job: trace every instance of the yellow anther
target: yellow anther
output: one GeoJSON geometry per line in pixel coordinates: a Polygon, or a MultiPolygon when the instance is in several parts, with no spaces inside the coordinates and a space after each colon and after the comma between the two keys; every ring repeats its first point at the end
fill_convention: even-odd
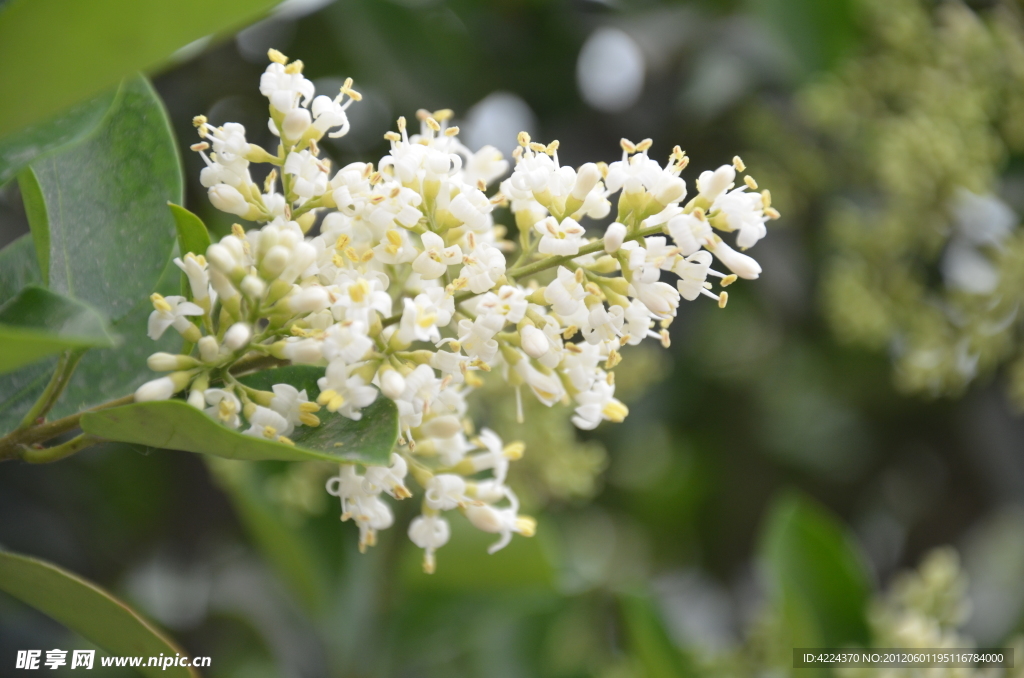
{"type": "Polygon", "coordinates": [[[275,427],[268,425],[263,428],[262,435],[266,438],[272,440],[277,437],[277,431],[275,427]]]}
{"type": "Polygon", "coordinates": [[[453,109],[441,109],[434,112],[432,117],[436,120],[442,122],[451,119],[454,115],[453,109]]]}
{"type": "Polygon", "coordinates": [[[575,272],[574,277],[576,283],[581,284],[585,281],[585,273],[582,268],[578,268],[575,272]]]}
{"type": "Polygon", "coordinates": [[[533,537],[536,533],[536,520],[529,516],[518,516],[515,521],[516,531],[524,537],[533,537]]]}
{"type": "Polygon", "coordinates": [[[670,347],[671,343],[670,335],[668,329],[662,329],[659,334],[660,338],[660,342],[662,346],[666,349],[670,347]]]}
{"type": "Polygon", "coordinates": [[[350,243],[351,239],[349,235],[345,234],[341,234],[337,239],[335,245],[335,250],[344,250],[350,243]]]}
{"type": "Polygon", "coordinates": [[[310,413],[300,412],[299,416],[300,422],[307,426],[316,427],[320,425],[320,419],[315,415],[310,413]]]}
{"type": "Polygon", "coordinates": [[[449,137],[453,137],[459,134],[460,130],[458,126],[453,126],[445,129],[445,135],[449,137]]]}
{"type": "Polygon", "coordinates": [[[370,284],[366,280],[361,278],[359,281],[349,286],[348,290],[350,298],[357,303],[362,303],[371,292],[370,284]]]}
{"type": "Polygon", "coordinates": [[[389,242],[393,245],[397,247],[402,245],[402,239],[401,235],[397,230],[391,229],[386,232],[386,237],[389,242]]]}
{"type": "Polygon", "coordinates": [[[330,400],[338,395],[336,391],[332,389],[328,389],[323,391],[318,395],[317,402],[321,405],[327,405],[330,401],[330,400]]]}
{"type": "Polygon", "coordinates": [[[525,443],[518,441],[514,441],[505,446],[503,450],[503,456],[513,461],[521,459],[523,457],[525,450],[525,443]]]}
{"type": "Polygon", "coordinates": [[[764,210],[764,212],[770,219],[775,220],[780,219],[781,215],[777,210],[771,207],[769,207],[764,210]]]}
{"type": "Polygon", "coordinates": [[[648,150],[653,144],[652,138],[647,138],[636,144],[636,151],[640,152],[644,152],[648,150]]]}
{"type": "Polygon", "coordinates": [[[744,176],[744,181],[748,188],[752,190],[757,190],[758,186],[755,180],[749,175],[744,176]]]}
{"type": "Polygon", "coordinates": [[[611,399],[602,410],[602,415],[610,421],[616,423],[620,423],[625,419],[629,412],[628,407],[616,399],[611,399]]]}
{"type": "Polygon", "coordinates": [[[530,142],[528,146],[530,150],[541,153],[546,153],[546,146],[538,142],[530,142]]]}
{"type": "Polygon", "coordinates": [[[530,135],[525,131],[521,131],[517,136],[517,140],[519,145],[524,148],[529,146],[531,139],[530,135]]]}
{"type": "Polygon", "coordinates": [[[270,61],[284,65],[288,62],[288,58],[284,54],[278,50],[272,48],[268,50],[267,55],[270,61]]]}
{"type": "Polygon", "coordinates": [[[285,67],[285,72],[289,74],[298,74],[302,73],[304,66],[303,62],[301,60],[297,60],[290,63],[285,67]]]}
{"type": "Polygon", "coordinates": [[[405,130],[407,126],[407,122],[405,116],[400,116],[397,120],[397,125],[399,129],[399,133],[405,130]]]}
{"type": "Polygon", "coordinates": [[[728,302],[728,298],[729,296],[727,291],[721,291],[719,295],[718,303],[718,307],[724,309],[728,302]]]}
{"type": "Polygon", "coordinates": [[[204,141],[194,144],[190,146],[190,150],[197,152],[204,151],[210,148],[210,144],[204,141]]]}
{"type": "Polygon", "coordinates": [[[706,221],[706,216],[704,210],[698,207],[693,210],[693,215],[700,221],[706,221]]]}
{"type": "Polygon", "coordinates": [[[425,124],[432,130],[437,133],[441,128],[439,123],[431,116],[427,116],[424,120],[425,124]]]}
{"type": "Polygon", "coordinates": [[[384,134],[384,139],[392,142],[396,142],[401,140],[401,136],[397,133],[392,131],[389,131],[384,134]]]}
{"type": "Polygon", "coordinates": [[[162,312],[171,312],[172,308],[169,303],[165,300],[163,296],[158,293],[153,293],[150,298],[155,310],[162,312]]]}
{"type": "Polygon", "coordinates": [[[722,278],[721,283],[721,287],[726,287],[734,283],[738,278],[735,274],[730,274],[722,278]]]}
{"type": "Polygon", "coordinates": [[[596,165],[603,178],[606,178],[608,173],[608,167],[607,163],[603,161],[598,161],[596,165]]]}
{"type": "Polygon", "coordinates": [[[339,268],[343,268],[346,266],[345,262],[343,258],[340,254],[336,253],[332,256],[332,264],[339,268]]]}
{"type": "Polygon", "coordinates": [[[627,154],[631,154],[637,152],[637,148],[635,144],[626,138],[622,138],[620,141],[620,146],[627,154]]]}
{"type": "Polygon", "coordinates": [[[736,171],[742,172],[745,171],[746,167],[740,156],[736,155],[738,156],[734,156],[732,163],[736,171]]]}
{"type": "Polygon", "coordinates": [[[761,193],[763,207],[766,209],[771,207],[771,195],[769,190],[765,188],[761,193]]]}
{"type": "Polygon", "coordinates": [[[361,101],[362,97],[361,93],[351,88],[354,80],[350,77],[346,79],[341,88],[341,93],[349,96],[353,101],[361,101]]]}
{"type": "Polygon", "coordinates": [[[569,325],[564,331],[562,335],[564,339],[568,340],[572,338],[578,331],[578,327],[574,325],[569,325]]]}
{"type": "Polygon", "coordinates": [[[550,142],[544,150],[545,153],[550,156],[553,156],[559,147],[560,144],[558,140],[554,140],[550,142]]]}
{"type": "Polygon", "coordinates": [[[277,173],[276,169],[272,169],[266,178],[264,184],[264,193],[272,193],[277,177],[277,173]]]}
{"type": "Polygon", "coordinates": [[[374,254],[373,250],[367,249],[361,257],[361,262],[367,262],[374,258],[374,254]]]}
{"type": "Polygon", "coordinates": [[[232,234],[236,237],[240,239],[245,239],[245,232],[242,226],[238,223],[234,223],[231,228],[232,234]]]}
{"type": "Polygon", "coordinates": [[[192,120],[193,125],[198,128],[207,124],[208,120],[206,116],[202,115],[196,115],[192,120]]]}
{"type": "Polygon", "coordinates": [[[585,289],[588,294],[602,298],[603,298],[603,294],[600,288],[593,282],[589,282],[585,285],[585,289]]]}
{"type": "Polygon", "coordinates": [[[357,263],[360,259],[358,252],[352,247],[350,246],[345,248],[344,255],[350,260],[357,263]]]}
{"type": "Polygon", "coordinates": [[[295,445],[294,441],[287,437],[282,435],[277,438],[277,441],[282,443],[285,444],[293,446],[295,445]]]}
{"type": "Polygon", "coordinates": [[[610,351],[605,363],[605,370],[611,370],[621,362],[621,354],[614,349],[610,351]]]}

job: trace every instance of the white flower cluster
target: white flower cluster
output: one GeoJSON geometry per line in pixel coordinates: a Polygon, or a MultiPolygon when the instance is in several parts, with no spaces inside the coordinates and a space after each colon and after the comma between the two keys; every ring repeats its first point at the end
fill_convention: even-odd
{"type": "Polygon", "coordinates": [[[476,528],[502,535],[492,550],[503,547],[514,533],[533,534],[534,521],[518,515],[518,501],[505,482],[508,463],[523,453],[521,444],[506,445],[490,430],[473,437],[466,401],[485,371],[499,375],[520,395],[524,388],[546,405],[571,404],[575,426],[589,430],[606,420],[620,423],[629,411],[615,396],[614,369],[622,348],[652,337],[668,345],[668,327],[681,300],[705,295],[725,306],[726,292],[712,292],[709,277],[720,277],[722,286],[761,273],[756,261],[728,246],[714,231],[737,232],[737,246],[747,249],[765,234],[764,222],[777,215],[751,178],[733,188],[741,160],[699,176],[698,195],[684,205],[686,156],[677,146],[665,167],[649,157],[650,139],[635,145],[624,140],[621,160],[572,168],[558,163],[557,142],[542,146],[521,133],[512,174],[490,198],[487,187],[508,172],[508,163],[490,146],[471,153],[458,139],[458,128],[449,125],[451,111],[419,112],[420,132],[411,135],[403,118],[385,137],[392,147],[377,165],[355,162],[333,171],[316,144],[324,134],[341,135],[349,129],[345,109],[360,97],[348,80],[336,99],[316,95],[301,66],[273,50],[259,89],[270,101],[270,129],[281,138],[276,155],[247,142],[241,124],[213,128],[202,116],[194,120],[203,141],[194,147],[208,163],[201,177],[216,208],[264,225],[247,231],[239,225],[201,256],[189,254],[176,262],[189,277],[192,298],[154,296],[151,337],[173,326],[194,348],[188,355],[153,355],[151,367],[173,373],[140,387],[136,400],[167,398],[188,389],[188,401],[230,427],[248,426],[244,433],[284,441],[297,425],[316,426],[318,405],[355,420],[380,394],[396,403],[402,438],[388,468],[343,466],[327,489],[341,499],[343,516],[358,522],[363,547],[394,520],[380,493],[399,499],[410,495],[403,482],[408,472],[424,490],[423,513],[409,527],[409,537],[426,551],[426,569],[433,570],[434,554],[451,533],[442,512],[459,508],[476,528]],[[285,383],[263,393],[240,384],[231,374],[239,365],[272,360],[325,367],[316,403],[285,383]],[[618,191],[617,216],[599,238],[590,237],[580,220],[606,218],[618,191]],[[519,234],[518,249],[493,218],[494,210],[510,206],[519,234]],[[274,165],[262,189],[249,178],[250,161],[274,165]],[[712,270],[712,254],[732,273],[712,270]],[[663,271],[677,276],[675,285],[661,280],[663,271]],[[532,277],[546,271],[546,285],[532,277]]]}

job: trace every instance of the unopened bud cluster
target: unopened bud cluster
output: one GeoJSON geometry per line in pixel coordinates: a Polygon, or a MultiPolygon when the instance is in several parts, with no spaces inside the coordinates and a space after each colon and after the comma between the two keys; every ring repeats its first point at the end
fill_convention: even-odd
{"type": "Polygon", "coordinates": [[[680,175],[689,160],[677,146],[664,167],[649,156],[650,139],[636,145],[623,139],[621,160],[572,167],[559,164],[557,141],[543,146],[521,133],[511,174],[490,197],[487,189],[508,172],[508,162],[491,146],[472,152],[460,142],[449,111],[418,112],[419,134],[411,134],[403,117],[388,135],[391,151],[376,164],[354,163],[335,169],[320,154],[318,140],[348,132],[347,106],[361,98],[348,80],[337,97],[316,96],[300,65],[273,50],[259,89],[270,100],[270,130],[281,139],[276,155],[247,142],[241,124],[213,127],[202,115],[194,120],[203,141],[194,147],[207,162],[201,178],[215,207],[263,226],[247,230],[240,225],[203,255],[189,254],[175,262],[188,276],[192,298],[155,296],[149,334],[155,338],[172,326],[193,346],[189,355],[154,354],[150,366],[171,374],[141,386],[137,400],[168,398],[178,393],[228,427],[245,427],[244,433],[285,442],[296,426],[316,426],[319,407],[355,420],[380,395],[395,401],[402,436],[387,468],[343,465],[327,490],[341,499],[342,517],[358,523],[364,548],[394,519],[381,494],[408,498],[407,474],[423,488],[423,512],[408,528],[411,540],[426,551],[425,569],[433,571],[435,550],[449,541],[450,527],[443,513],[457,509],[477,528],[500,535],[492,551],[507,544],[513,533],[532,535],[534,521],[518,514],[518,499],[505,483],[509,463],[524,453],[521,444],[506,445],[489,429],[474,435],[465,401],[487,371],[501,377],[516,393],[520,411],[524,391],[547,405],[569,404],[575,426],[591,430],[604,420],[621,422],[629,411],[615,396],[614,373],[622,348],[652,338],[668,345],[668,329],[681,300],[708,296],[724,307],[728,294],[711,286],[759,276],[760,266],[743,252],[765,235],[765,221],[778,216],[749,175],[735,188],[742,161],[701,174],[692,200],[680,175]],[[316,403],[286,383],[264,393],[244,386],[232,377],[232,367],[261,357],[325,367],[316,403]],[[509,208],[519,233],[516,244],[494,220],[495,210],[509,208]],[[255,161],[274,165],[263,187],[252,182],[248,166],[255,161]],[[589,234],[582,222],[607,218],[614,206],[616,217],[603,233],[589,234]],[[735,249],[717,235],[735,232],[735,249]],[[319,235],[305,235],[319,221],[319,235]],[[712,269],[716,257],[727,273],[712,269]]]}

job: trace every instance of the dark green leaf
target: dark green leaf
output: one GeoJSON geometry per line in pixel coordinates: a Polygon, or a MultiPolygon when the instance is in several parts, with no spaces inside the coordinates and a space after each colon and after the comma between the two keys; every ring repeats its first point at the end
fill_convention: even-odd
{"type": "Polygon", "coordinates": [[[114,100],[116,89],[112,90],[78,104],[57,116],[20,130],[18,134],[8,136],[0,140],[0,186],[16,175],[20,169],[33,161],[38,157],[85,137],[99,124],[114,100]]]}
{"type": "Polygon", "coordinates": [[[322,610],[325,602],[322,594],[326,587],[323,574],[317,567],[318,561],[314,550],[301,531],[285,522],[279,509],[270,504],[261,489],[260,478],[251,463],[225,460],[208,457],[207,462],[215,480],[232,501],[239,518],[249,535],[307,610],[315,612],[322,610]]]}
{"type": "Polygon", "coordinates": [[[140,3],[134,0],[12,0],[0,13],[0,62],[5,66],[0,72],[0,91],[17,94],[17,105],[7,105],[0,121],[0,137],[53,116],[72,105],[116,85],[121,78],[141,70],[150,70],[164,62],[177,50],[205,36],[238,28],[270,9],[279,0],[219,0],[213,3],[200,0],[149,0],[140,3]],[[59,38],[53,33],[56,25],[60,27],[59,38]]]}
{"type": "Polygon", "coordinates": [[[14,297],[25,286],[29,284],[45,284],[41,275],[31,236],[27,234],[20,237],[0,250],[0,304],[14,297]]]}
{"type": "MultiPolygon", "coordinates": [[[[96,585],[52,564],[33,558],[0,550],[0,589],[51,617],[79,634],[114,656],[151,656],[185,654],[181,649],[124,603],[96,585]]],[[[137,669],[146,676],[187,678],[200,676],[194,670],[181,667],[143,667],[137,669]]]]}
{"type": "Polygon", "coordinates": [[[649,678],[686,678],[698,675],[691,659],[682,652],[673,642],[666,629],[661,615],[654,602],[649,596],[638,593],[626,593],[619,596],[620,609],[626,638],[631,655],[643,668],[643,675],[649,678]]]}
{"type": "Polygon", "coordinates": [[[59,353],[67,349],[78,348],[111,347],[115,342],[109,333],[104,319],[93,309],[83,304],[36,286],[30,286],[23,289],[19,295],[0,307],[0,373],[8,372],[47,356],[59,353]]]}
{"type": "Polygon", "coordinates": [[[169,202],[169,207],[174,218],[178,236],[179,250],[182,255],[190,252],[204,256],[211,243],[210,235],[205,225],[199,217],[185,208],[169,202]]]}
{"type": "Polygon", "coordinates": [[[833,68],[855,48],[860,37],[855,8],[856,3],[850,0],[751,0],[750,4],[754,12],[791,52],[796,59],[800,77],[808,77],[819,71],[833,68]]]}
{"type": "MultiPolygon", "coordinates": [[[[371,464],[386,464],[398,437],[397,409],[392,401],[379,396],[372,405],[364,409],[362,419],[357,421],[323,411],[319,414],[322,422],[319,427],[298,427],[292,437],[294,445],[248,436],[228,428],[180,400],[139,403],[83,415],[82,428],[87,432],[112,440],[207,454],[230,459],[300,461],[322,460],[339,462],[354,461],[371,464]]],[[[322,369],[304,366],[290,366],[253,375],[242,380],[248,385],[267,390],[275,383],[287,383],[306,392],[311,401],[320,394],[315,380],[324,373],[322,369]]]]}
{"type": "Polygon", "coordinates": [[[50,238],[49,221],[41,188],[35,174],[31,168],[27,167],[18,174],[18,183],[24,206],[30,225],[32,239],[35,247],[37,260],[43,281],[49,281],[50,238]]]}
{"type": "Polygon", "coordinates": [[[54,290],[88,302],[115,321],[123,317],[152,292],[175,245],[175,225],[165,203],[182,199],[182,173],[174,139],[163,106],[150,84],[140,77],[125,82],[112,111],[93,135],[81,143],[35,162],[32,167],[39,181],[49,225],[50,243],[49,286],[54,290]]]}
{"type": "Polygon", "coordinates": [[[791,647],[841,647],[850,643],[866,643],[869,638],[866,611],[870,589],[869,579],[862,555],[841,524],[824,509],[807,499],[793,494],[786,494],[776,502],[769,515],[764,538],[763,547],[775,599],[791,647]]]}

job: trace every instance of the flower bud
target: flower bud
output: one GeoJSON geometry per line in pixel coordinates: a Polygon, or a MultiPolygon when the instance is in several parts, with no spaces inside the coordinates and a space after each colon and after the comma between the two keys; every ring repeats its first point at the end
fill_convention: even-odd
{"type": "Polygon", "coordinates": [[[604,247],[606,252],[611,253],[617,252],[621,247],[624,241],[627,231],[626,226],[619,222],[613,222],[607,229],[604,238],[604,247]]]}
{"type": "Polygon", "coordinates": [[[719,239],[714,245],[709,247],[715,256],[730,270],[738,276],[745,279],[758,279],[762,269],[759,264],[751,257],[736,251],[719,239]]]}
{"type": "Polygon", "coordinates": [[[385,370],[380,377],[380,383],[381,391],[388,399],[395,400],[400,398],[405,391],[406,387],[405,380],[397,370],[385,370]]]}
{"type": "Polygon", "coordinates": [[[230,274],[239,264],[230,249],[224,245],[217,243],[210,246],[207,251],[206,258],[212,265],[216,269],[225,274],[230,274]]]}
{"type": "Polygon", "coordinates": [[[317,312],[325,309],[330,306],[330,298],[328,292],[322,287],[316,286],[314,287],[300,288],[287,298],[288,306],[293,313],[300,314],[305,314],[317,312]]]}
{"type": "Polygon", "coordinates": [[[659,204],[665,206],[676,203],[683,199],[687,194],[685,181],[677,176],[657,183],[659,183],[654,195],[655,201],[659,204]]]}
{"type": "Polygon", "coordinates": [[[322,342],[311,338],[307,338],[296,341],[278,342],[282,345],[279,352],[273,355],[283,358],[297,364],[318,364],[323,360],[322,347],[322,342]]]}
{"type": "Polygon", "coordinates": [[[250,210],[250,206],[241,193],[235,188],[226,184],[218,184],[209,188],[209,197],[213,205],[219,210],[239,216],[244,216],[248,214],[250,210]]]}
{"type": "Polygon", "coordinates": [[[225,334],[224,339],[224,344],[230,350],[235,351],[247,345],[252,335],[251,326],[246,323],[240,322],[232,325],[225,334]]]}
{"type": "Polygon", "coordinates": [[[216,361],[219,355],[219,346],[215,337],[211,336],[204,336],[199,340],[198,345],[200,356],[203,361],[208,363],[216,361]]]}
{"type": "Polygon", "coordinates": [[[186,387],[191,379],[192,372],[175,372],[171,374],[145,383],[135,391],[135,402],[143,402],[169,399],[176,393],[186,387]]]}
{"type": "Polygon", "coordinates": [[[287,248],[279,245],[276,245],[269,250],[260,263],[259,269],[261,274],[265,279],[269,280],[277,278],[286,267],[291,259],[291,254],[287,248]]]}
{"type": "Polygon", "coordinates": [[[424,424],[421,429],[426,436],[434,438],[450,438],[462,431],[462,426],[457,416],[451,415],[444,415],[432,419],[424,424]]]}
{"type": "Polygon", "coordinates": [[[575,184],[571,192],[571,196],[577,200],[582,202],[601,179],[601,175],[600,171],[594,163],[586,163],[579,168],[577,175],[575,184]]]}
{"type": "Polygon", "coordinates": [[[266,290],[266,285],[263,280],[253,274],[248,274],[243,279],[240,285],[241,291],[250,298],[257,299],[261,298],[266,290]]]}
{"type": "Polygon", "coordinates": [[[549,342],[543,331],[532,325],[525,325],[520,332],[522,348],[530,357],[538,359],[547,353],[550,348],[549,342]]]}
{"type": "Polygon", "coordinates": [[[205,409],[206,405],[204,392],[194,388],[190,393],[187,401],[189,405],[197,409],[201,410],[205,409]]]}
{"type": "Polygon", "coordinates": [[[501,532],[504,526],[499,513],[492,507],[485,505],[481,506],[473,505],[466,508],[465,514],[470,523],[479,530],[490,533],[496,533],[501,532]]]}
{"type": "Polygon", "coordinates": [[[285,115],[282,126],[285,137],[291,140],[296,140],[300,139],[309,127],[312,121],[310,113],[307,108],[297,107],[292,109],[285,115]]]}
{"type": "Polygon", "coordinates": [[[147,366],[153,371],[160,372],[173,371],[187,369],[197,366],[198,362],[193,357],[182,355],[176,355],[163,352],[159,352],[151,355],[147,360],[147,366]]]}

